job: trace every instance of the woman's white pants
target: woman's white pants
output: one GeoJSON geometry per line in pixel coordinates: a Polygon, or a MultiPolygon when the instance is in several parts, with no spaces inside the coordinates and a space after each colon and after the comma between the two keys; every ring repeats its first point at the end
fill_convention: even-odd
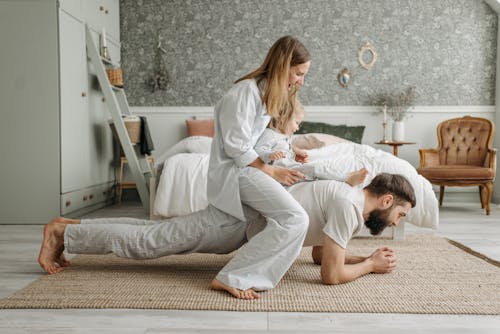
{"type": "Polygon", "coordinates": [[[240,194],[242,202],[262,214],[266,219],[267,225],[262,231],[251,238],[219,273],[215,278],[229,286],[244,290],[251,288],[258,290],[267,290],[275,287],[300,253],[307,232],[309,220],[307,213],[285,188],[268,175],[253,167],[246,167],[241,171],[239,179],[240,194]]]}

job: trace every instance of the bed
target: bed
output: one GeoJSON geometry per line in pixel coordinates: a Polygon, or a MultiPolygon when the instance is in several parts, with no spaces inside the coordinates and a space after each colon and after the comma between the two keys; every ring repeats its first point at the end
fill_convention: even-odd
{"type": "MultiPolygon", "coordinates": [[[[349,128],[351,132],[351,141],[329,134],[312,133],[295,135],[293,141],[297,146],[307,149],[311,161],[323,159],[339,170],[357,170],[365,166],[370,173],[363,185],[368,184],[375,175],[381,172],[396,173],[406,176],[413,186],[416,192],[417,204],[410,212],[405,222],[421,227],[437,229],[438,225],[439,213],[437,200],[431,185],[426,179],[416,173],[416,169],[406,161],[398,158],[386,152],[367,145],[356,143],[361,141],[362,130],[349,128]]],[[[153,219],[185,215],[205,208],[208,204],[206,193],[206,187],[210,147],[212,138],[205,136],[193,136],[183,139],[166,152],[156,158],[156,166],[158,170],[159,180],[153,179],[151,183],[151,213],[153,219]]],[[[400,224],[399,228],[390,229],[383,235],[399,239],[404,238],[404,224],[400,224]]],[[[365,230],[362,234],[370,235],[365,230]]],[[[344,137],[350,136],[344,133],[344,137]]]]}

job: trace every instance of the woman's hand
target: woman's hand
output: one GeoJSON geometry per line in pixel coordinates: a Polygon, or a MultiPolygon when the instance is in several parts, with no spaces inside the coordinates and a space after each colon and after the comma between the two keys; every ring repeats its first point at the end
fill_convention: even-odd
{"type": "Polygon", "coordinates": [[[392,249],[387,247],[383,247],[378,249],[370,255],[369,259],[372,261],[373,268],[372,272],[377,273],[389,273],[393,271],[396,267],[396,258],[392,249]]]}
{"type": "Polygon", "coordinates": [[[269,166],[270,168],[265,171],[267,173],[277,181],[282,184],[286,186],[290,186],[305,178],[304,174],[300,172],[284,168],[279,167],[275,167],[269,166]]]}
{"type": "Polygon", "coordinates": [[[259,158],[258,158],[248,165],[255,168],[256,168],[262,171],[270,176],[280,183],[286,186],[292,185],[305,178],[305,175],[300,172],[284,168],[271,166],[266,164],[259,158]]]}

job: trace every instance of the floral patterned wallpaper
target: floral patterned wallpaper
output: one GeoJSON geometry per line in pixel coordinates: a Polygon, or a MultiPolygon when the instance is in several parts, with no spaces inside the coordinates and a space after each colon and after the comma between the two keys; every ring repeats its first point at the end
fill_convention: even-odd
{"type": "Polygon", "coordinates": [[[417,86],[419,94],[418,105],[493,105],[495,88],[497,15],[483,0],[209,0],[120,0],[121,22],[122,64],[129,103],[135,106],[209,106],[215,104],[236,79],[254,69],[263,61],[268,49],[277,38],[289,34],[297,36],[311,52],[313,59],[306,83],[299,94],[305,105],[370,105],[370,95],[381,91],[400,90],[411,85],[417,86]],[[358,64],[358,49],[368,41],[377,49],[378,60],[369,71],[358,64]],[[162,64],[168,79],[165,90],[154,89],[148,84],[161,68],[162,64]],[[353,80],[347,89],[338,84],[337,75],[345,66],[351,71],[353,80]],[[159,33],[164,53],[157,48],[159,33]]]}

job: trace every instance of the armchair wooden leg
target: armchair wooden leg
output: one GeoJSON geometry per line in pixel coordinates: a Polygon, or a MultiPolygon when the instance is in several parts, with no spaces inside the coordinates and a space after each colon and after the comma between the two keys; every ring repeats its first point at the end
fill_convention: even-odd
{"type": "Polygon", "coordinates": [[[485,208],[484,197],[484,190],[485,190],[481,184],[479,187],[479,193],[481,204],[481,208],[483,209],[485,208]]]}
{"type": "Polygon", "coordinates": [[[485,202],[486,214],[489,215],[490,213],[490,202],[492,193],[492,189],[493,183],[491,182],[489,182],[485,184],[486,190],[486,197],[485,202]]]}
{"type": "Polygon", "coordinates": [[[441,185],[440,188],[439,204],[440,208],[442,205],[442,203],[444,194],[444,190],[445,186],[441,185]]]}

